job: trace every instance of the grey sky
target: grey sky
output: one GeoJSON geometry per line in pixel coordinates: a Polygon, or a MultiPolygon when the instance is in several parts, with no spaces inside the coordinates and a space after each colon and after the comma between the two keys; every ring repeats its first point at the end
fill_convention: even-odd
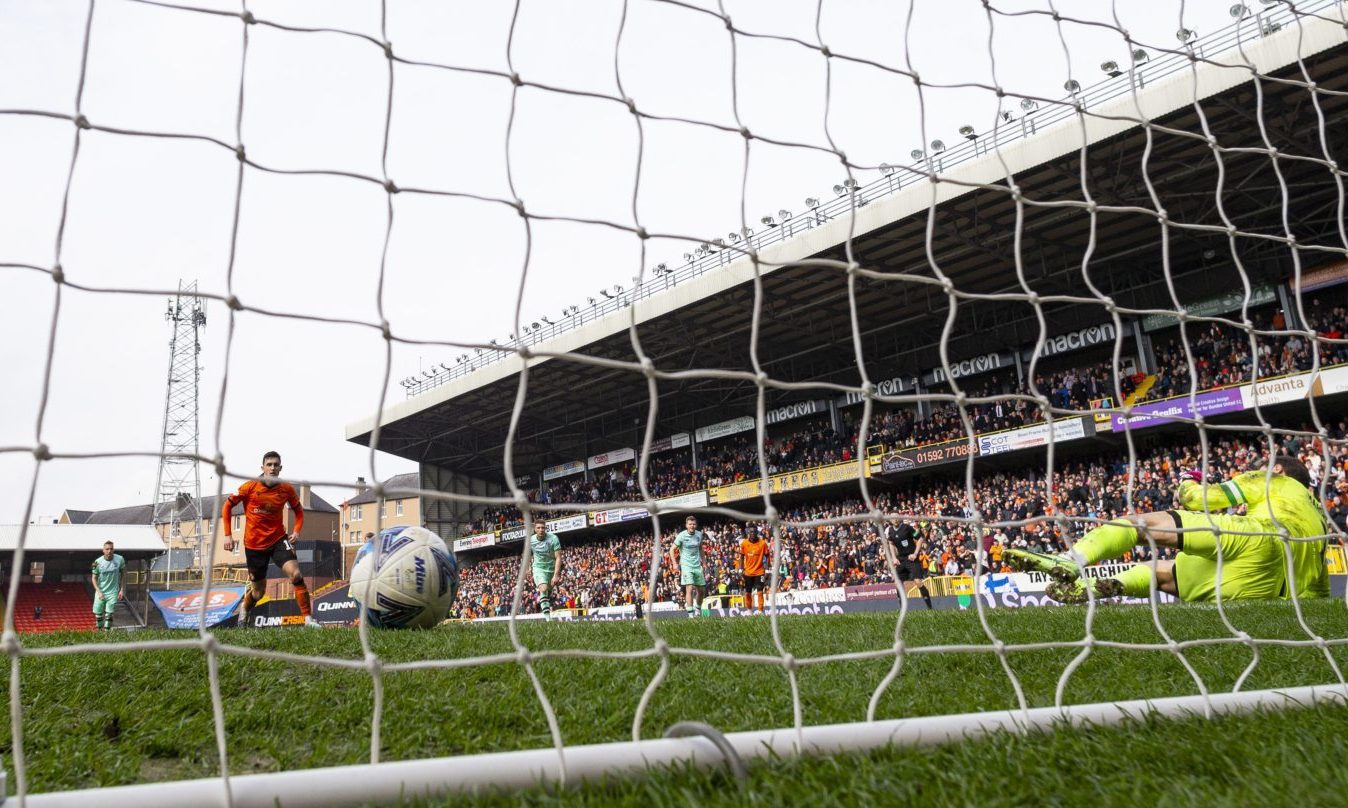
{"type": "MultiPolygon", "coordinates": [[[[400,185],[510,198],[506,167],[531,212],[631,223],[638,139],[634,118],[618,103],[524,88],[506,156],[511,84],[500,77],[398,65],[387,173],[400,185]]],[[[330,482],[413,470],[409,462],[381,455],[371,470],[368,452],[342,441],[344,424],[375,412],[385,367],[385,344],[374,329],[244,313],[237,317],[223,408],[228,311],[212,303],[203,352],[202,453],[222,452],[232,473],[254,474],[264,449],[282,451],[288,475],[330,482]]],[[[71,282],[118,289],[168,289],[195,277],[205,292],[225,293],[236,163],[231,151],[199,142],[87,132],[76,165],[61,263],[71,282]]],[[[646,112],[735,126],[735,108],[748,129],[782,140],[825,145],[825,57],[793,43],[739,37],[732,74],[730,37],[719,19],[670,3],[631,0],[618,64],[625,92],[646,112]]],[[[376,185],[346,178],[285,176],[247,170],[232,290],[244,303],[276,311],[375,322],[386,194],[376,185]]],[[[341,170],[379,177],[388,63],[376,45],[336,35],[250,27],[242,139],[251,158],[272,168],[341,170]]],[[[145,131],[205,134],[233,144],[242,24],[235,18],[166,9],[120,0],[99,0],[94,17],[83,113],[98,124],[145,131]]],[[[384,286],[384,313],[400,337],[481,342],[510,333],[525,258],[523,221],[512,209],[483,201],[398,195],[384,286]]],[[[170,335],[162,298],[67,290],[62,297],[42,440],[58,452],[157,452],[170,335]]],[[[744,141],[736,134],[678,123],[646,121],[637,212],[648,230],[715,238],[760,216],[823,195],[846,175],[835,155],[753,141],[743,199],[744,141]]],[[[990,130],[998,108],[992,92],[925,87],[921,101],[910,78],[834,59],[827,130],[855,165],[905,162],[909,151],[938,136],[953,144],[962,123],[990,130]]],[[[822,40],[834,51],[901,68],[908,56],[927,83],[992,82],[987,15],[975,0],[919,0],[906,36],[907,2],[826,0],[821,19],[822,40]]],[[[74,129],[68,121],[0,114],[0,261],[51,266],[74,129]]],[[[636,236],[591,224],[534,221],[522,317],[554,313],[663,260],[675,264],[689,243],[655,238],[643,259],[636,236]]],[[[522,0],[511,54],[520,76],[553,86],[616,95],[614,47],[624,4],[615,0],[522,0]]],[[[82,0],[0,0],[0,108],[72,112],[86,5],[82,0]]],[[[0,448],[33,446],[56,284],[39,271],[0,268],[0,332],[6,383],[0,402],[0,448]]],[[[1068,24],[1071,69],[1050,18],[997,16],[993,22],[996,79],[1011,92],[1057,97],[1068,74],[1094,84],[1103,59],[1127,60],[1128,47],[1117,30],[1068,24]]],[[[513,3],[389,1],[388,38],[402,57],[504,72],[513,3]]],[[[55,517],[66,507],[98,509],[150,500],[155,477],[154,457],[116,457],[43,463],[32,517],[55,517]]],[[[1138,41],[1172,48],[1180,24],[1207,34],[1230,21],[1223,1],[1118,3],[1121,21],[1138,41]]],[[[249,2],[256,17],[292,25],[338,28],[380,37],[378,2],[249,2]]],[[[815,42],[816,1],[726,2],[737,27],[815,42]]],[[[29,453],[0,452],[0,524],[22,520],[35,463],[29,453]]],[[[461,351],[394,345],[390,402],[403,398],[396,380],[461,351]]],[[[1058,3],[1064,14],[1108,22],[1114,13],[1108,2],[1058,3]]],[[[1006,13],[1048,5],[1013,0],[995,4],[1006,13]]],[[[205,467],[202,491],[213,494],[217,482],[205,467]]],[[[342,488],[319,489],[338,503],[342,488]]]]}

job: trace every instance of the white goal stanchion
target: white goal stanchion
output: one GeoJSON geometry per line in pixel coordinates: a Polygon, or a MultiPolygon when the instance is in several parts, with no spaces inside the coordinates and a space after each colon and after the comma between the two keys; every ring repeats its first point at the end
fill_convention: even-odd
{"type": "MultiPolygon", "coordinates": [[[[980,534],[993,529],[1054,526],[1078,535],[1104,519],[1058,513],[998,520],[975,496],[975,404],[1038,406],[1045,435],[1026,439],[1026,446],[1047,444],[1046,461],[1029,461],[1052,503],[1055,459],[1067,418],[1131,417],[1118,379],[1127,319],[1167,318],[1176,325],[1185,367],[1199,368],[1197,329],[1219,326],[1242,334],[1254,359],[1222,386],[1245,387],[1259,426],[1212,424],[1200,404],[1218,385],[1202,386],[1196,369],[1176,392],[1189,394],[1164,416],[1193,425],[1206,471],[1210,436],[1249,432],[1266,452],[1290,438],[1317,446],[1323,502],[1333,457],[1348,453],[1348,440],[1332,435],[1316,404],[1324,383],[1321,354],[1348,343],[1308,325],[1303,277],[1329,260],[1348,260],[1348,238],[1341,221],[1309,240],[1289,223],[1309,181],[1287,182],[1283,167],[1316,168],[1323,207],[1342,218],[1346,197],[1330,131],[1343,123],[1320,108],[1348,91],[1326,88],[1312,57],[1348,49],[1344,4],[1326,1],[1230,8],[1230,17],[1201,37],[1189,30],[1184,2],[1167,9],[1180,31],[1167,42],[1140,40],[1117,19],[1076,19],[1063,9],[1026,11],[981,7],[989,32],[1013,24],[1037,25],[1054,58],[1063,58],[1063,94],[1005,88],[998,74],[1011,72],[987,38],[990,73],[963,84],[997,98],[992,131],[960,131],[965,143],[948,148],[927,130],[925,95],[949,84],[922,80],[921,64],[880,64],[831,48],[817,19],[813,39],[775,34],[734,21],[722,5],[648,0],[668,12],[715,20],[731,44],[732,86],[739,88],[737,49],[767,41],[808,51],[826,67],[823,137],[806,144],[750,129],[732,92],[732,123],[674,119],[743,145],[745,188],[754,147],[794,146],[837,158],[847,176],[832,200],[813,204],[806,224],[754,233],[747,219],[729,237],[677,236],[695,247],[683,265],[564,324],[524,328],[516,298],[512,342],[432,343],[433,347],[476,352],[460,369],[412,386],[417,394],[488,368],[520,378],[501,471],[510,491],[497,497],[419,489],[425,501],[520,506],[525,519],[567,510],[567,503],[532,504],[518,482],[513,442],[530,394],[530,363],[541,359],[622,370],[653,392],[639,455],[640,497],[630,502],[578,503],[588,509],[638,507],[651,513],[653,558],[665,558],[670,506],[651,493],[649,462],[656,436],[658,383],[678,379],[727,380],[756,386],[753,439],[765,445],[769,394],[807,390],[855,396],[862,404],[855,470],[862,506],[839,517],[788,521],[769,490],[747,505],[702,504],[695,512],[764,524],[771,533],[770,590],[781,590],[784,529],[876,523],[889,518],[869,480],[867,446],[884,406],[954,407],[959,438],[941,442],[967,454],[962,514],[918,514],[980,534]],[[1113,390],[1098,411],[1055,400],[1038,385],[982,396],[965,389],[953,347],[960,308],[991,300],[1021,303],[1038,323],[1025,375],[1054,353],[1045,317],[1049,306],[1091,307],[1113,330],[1113,390]],[[757,340],[765,315],[764,278],[794,266],[847,282],[851,332],[840,343],[855,356],[855,384],[775,379],[760,362],[757,340]],[[745,370],[664,367],[642,348],[643,305],[683,283],[752,283],[754,296],[745,370]],[[838,141],[831,92],[843,66],[911,80],[921,144],[901,166],[853,164],[838,141]],[[896,295],[928,295],[949,312],[942,331],[919,344],[940,372],[926,390],[892,390],[867,375],[857,286],[893,283],[896,295]],[[999,293],[966,291],[935,247],[935,232],[963,225],[937,219],[941,206],[974,192],[995,194],[1014,209],[1013,277],[999,293]],[[1099,289],[1096,239],[1125,216],[1152,226],[1170,305],[1128,308],[1099,289]],[[1173,240],[1201,237],[1226,241],[1242,300],[1218,313],[1185,309],[1170,258],[1173,240]],[[1037,292],[1023,239],[1027,218],[1052,214],[1088,220],[1084,242],[1073,247],[1081,278],[1069,295],[1037,292]],[[1260,345],[1274,340],[1307,342],[1310,427],[1269,416],[1261,388],[1260,345]],[[1177,144],[1200,145],[1216,185],[1191,189],[1211,204],[1204,221],[1190,222],[1164,207],[1154,176],[1184,168],[1172,153],[1164,167],[1152,166],[1153,154],[1177,144]],[[925,211],[925,265],[898,270],[869,266],[856,243],[875,228],[925,211]],[[1140,160],[1123,171],[1141,178],[1141,197],[1117,196],[1085,167],[1093,147],[1125,134],[1139,136],[1140,160]],[[1256,286],[1244,250],[1287,267],[1288,322],[1270,330],[1249,320],[1256,286]],[[1101,82],[1082,81],[1082,54],[1070,52],[1068,30],[1104,31],[1134,55],[1131,63],[1106,62],[1101,82]],[[1228,212],[1241,190],[1225,186],[1227,164],[1254,158],[1268,161],[1263,190],[1279,203],[1271,210],[1228,212]],[[1240,136],[1210,131],[1205,99],[1244,87],[1257,102],[1240,136]],[[586,355],[575,326],[605,322],[626,327],[636,362],[586,355]],[[1055,197],[1035,199],[1016,183],[1023,173],[1056,159],[1066,167],[1055,197]],[[1263,98],[1277,91],[1279,114],[1303,116],[1293,144],[1267,126],[1263,98]]],[[[591,781],[681,763],[707,769],[727,764],[722,746],[707,738],[645,738],[641,727],[676,658],[710,659],[780,670],[790,683],[792,727],[725,733],[724,740],[745,760],[960,741],[993,733],[1114,724],[1144,716],[1210,716],[1348,702],[1348,685],[1333,654],[1348,636],[1322,637],[1305,617],[1295,588],[1288,605],[1302,631],[1296,637],[1255,638],[1238,628],[1217,600],[1226,635],[1199,640],[1173,641],[1161,619],[1155,583],[1149,606],[1160,641],[1147,644],[1107,643],[1095,637],[1097,603],[1091,597],[1080,641],[1015,644],[998,638],[977,590],[970,602],[987,642],[921,649],[904,640],[909,603],[901,585],[892,646],[837,653],[827,661],[881,661],[889,667],[855,724],[810,725],[804,712],[798,673],[812,663],[789,652],[777,612],[768,619],[774,653],[754,654],[675,647],[662,636],[651,608],[661,581],[658,562],[651,570],[644,622],[652,645],[630,655],[584,648],[535,652],[519,629],[531,543],[526,539],[514,576],[508,651],[494,656],[391,664],[376,654],[367,620],[359,628],[362,658],[341,660],[231,646],[226,635],[203,629],[196,641],[28,647],[14,628],[20,576],[10,581],[4,643],[10,662],[10,725],[15,801],[19,805],[332,806],[591,781]],[[147,653],[170,648],[200,650],[206,658],[219,766],[216,778],[35,794],[28,780],[21,659],[72,653],[147,653]],[[222,655],[368,672],[374,697],[367,764],[232,775],[219,664],[222,655]],[[548,728],[550,747],[425,760],[380,761],[385,679],[399,672],[517,663],[526,674],[548,728]],[[633,713],[631,741],[568,746],[535,663],[548,658],[621,658],[659,662],[633,713]],[[886,720],[876,710],[909,659],[945,653],[993,654],[1020,709],[886,720]],[[1066,703],[1064,693],[1083,663],[1100,647],[1168,654],[1192,677],[1195,695],[1086,705],[1066,703]],[[1313,687],[1243,690],[1265,647],[1323,652],[1327,682],[1313,687]],[[1017,652],[1073,652],[1058,679],[1054,707],[1031,707],[1011,661],[1017,652]],[[1214,692],[1185,653],[1217,644],[1249,647],[1253,659],[1231,692],[1214,692]]],[[[604,226],[640,240],[644,265],[651,232],[639,219],[640,170],[632,190],[632,223],[543,214],[519,199],[509,146],[521,91],[591,98],[625,108],[641,144],[645,126],[662,118],[627,96],[615,54],[615,89],[566,88],[517,68],[513,42],[528,4],[517,5],[510,22],[505,70],[405,57],[389,39],[388,22],[399,9],[378,4],[378,33],[287,23],[241,6],[228,11],[152,0],[92,0],[84,7],[81,62],[73,106],[8,108],[0,95],[0,121],[38,119],[67,121],[76,131],[64,181],[55,253],[50,265],[8,261],[0,244],[0,272],[41,273],[58,289],[33,442],[0,452],[36,458],[24,519],[32,517],[38,476],[47,462],[88,457],[42,432],[65,290],[103,294],[168,294],[169,290],[76,282],[65,271],[66,216],[91,136],[188,141],[237,158],[224,292],[203,284],[197,296],[229,307],[231,348],[238,314],[366,328],[386,349],[382,388],[370,424],[371,469],[389,411],[394,344],[421,344],[386,316],[381,293],[377,320],[327,319],[256,302],[233,289],[246,180],[259,174],[281,183],[295,175],[353,182],[383,195],[383,244],[376,270],[382,294],[395,226],[395,197],[450,198],[511,208],[529,227],[545,219],[604,226]],[[245,148],[251,38],[260,30],[271,36],[328,36],[375,53],[387,66],[378,172],[266,164],[245,148]],[[233,139],[105,124],[85,109],[92,43],[103,37],[95,10],[113,4],[232,27],[242,45],[233,139]],[[506,149],[511,198],[493,198],[457,189],[404,186],[389,172],[395,106],[419,101],[394,93],[400,72],[412,68],[498,80],[511,103],[506,149]]],[[[247,478],[249,464],[202,456],[220,477],[247,478]]],[[[1130,474],[1138,471],[1139,450],[1129,425],[1123,424],[1130,474]]],[[[755,459],[762,479],[773,476],[761,450],[755,459]]],[[[22,570],[26,537],[21,531],[14,564],[22,570]]],[[[228,377],[222,383],[218,415],[225,410],[228,377]]],[[[983,556],[976,556],[973,580],[985,572],[983,556]]],[[[988,234],[965,234],[973,249],[988,234]]],[[[522,274],[536,270],[526,249],[522,274]]],[[[1138,483],[1128,477],[1128,509],[1138,483]]]]}

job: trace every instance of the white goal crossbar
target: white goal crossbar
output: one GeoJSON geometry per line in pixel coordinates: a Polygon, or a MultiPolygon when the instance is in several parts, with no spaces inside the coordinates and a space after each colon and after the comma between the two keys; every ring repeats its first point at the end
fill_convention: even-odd
{"type": "MultiPolygon", "coordinates": [[[[555,748],[323,768],[27,795],[26,805],[35,808],[80,808],[95,803],[105,808],[181,808],[185,806],[234,806],[238,808],[336,808],[425,796],[440,798],[497,789],[507,791],[543,786],[570,786],[612,778],[648,774],[650,770],[684,765],[705,769],[726,765],[725,757],[711,740],[700,736],[567,747],[561,757],[555,748]]],[[[870,751],[891,746],[925,746],[964,741],[1001,733],[1047,732],[1062,728],[1115,725],[1148,717],[1183,718],[1235,715],[1262,710],[1348,704],[1348,688],[1338,684],[1252,691],[939,716],[730,733],[724,737],[743,760],[870,751]]]]}

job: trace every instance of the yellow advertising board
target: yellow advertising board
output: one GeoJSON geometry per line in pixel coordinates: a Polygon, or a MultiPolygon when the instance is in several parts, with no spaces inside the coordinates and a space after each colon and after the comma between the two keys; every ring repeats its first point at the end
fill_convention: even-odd
{"type": "Polygon", "coordinates": [[[1332,545],[1327,548],[1325,557],[1329,574],[1334,575],[1343,575],[1348,574],[1348,561],[1345,557],[1345,547],[1338,545],[1332,545]]]}
{"type": "MultiPolygon", "coordinates": [[[[768,478],[767,485],[769,493],[776,494],[840,482],[856,480],[858,475],[858,464],[855,460],[835,464],[779,474],[768,478]]],[[[764,481],[760,478],[753,480],[721,486],[710,489],[710,500],[715,503],[723,503],[762,496],[764,481]]],[[[868,464],[865,470],[865,476],[871,476],[871,469],[868,464]]]]}

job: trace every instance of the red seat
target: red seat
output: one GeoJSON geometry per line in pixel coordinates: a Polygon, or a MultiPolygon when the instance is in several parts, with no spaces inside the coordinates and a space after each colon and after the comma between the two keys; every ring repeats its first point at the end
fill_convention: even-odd
{"type": "Polygon", "coordinates": [[[81,583],[39,583],[20,583],[14,617],[15,630],[19,632],[48,632],[62,630],[78,630],[91,631],[95,629],[95,622],[92,612],[92,601],[81,583]],[[34,620],[34,607],[42,606],[42,617],[34,620]]]}

